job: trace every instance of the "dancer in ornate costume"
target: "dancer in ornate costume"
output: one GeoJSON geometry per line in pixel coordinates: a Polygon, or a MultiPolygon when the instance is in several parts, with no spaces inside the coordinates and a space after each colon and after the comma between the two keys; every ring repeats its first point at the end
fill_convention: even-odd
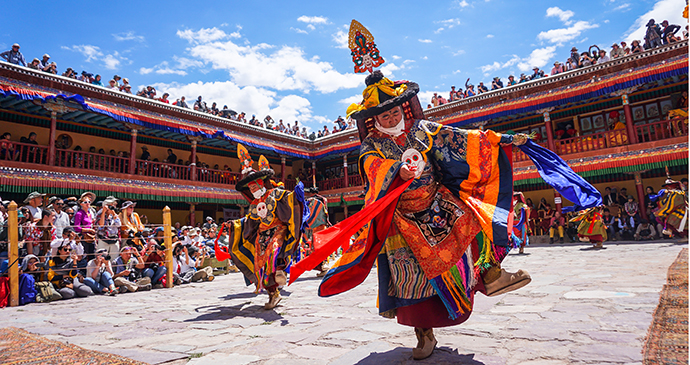
{"type": "Polygon", "coordinates": [[[515,192],[513,195],[513,208],[514,220],[512,238],[513,248],[519,248],[519,253],[523,255],[525,246],[529,245],[529,239],[528,232],[529,228],[527,223],[530,212],[530,208],[525,203],[524,195],[520,192],[515,192]]]}
{"type": "Polygon", "coordinates": [[[257,292],[265,288],[269,295],[269,299],[264,309],[272,309],[282,300],[278,287],[286,284],[286,275],[284,271],[289,264],[304,232],[303,223],[308,215],[308,209],[305,204],[303,186],[300,181],[296,186],[294,192],[285,190],[271,179],[274,173],[264,155],[259,158],[259,172],[252,168],[252,160],[246,148],[239,143],[238,148],[238,156],[243,166],[242,177],[236,184],[236,188],[251,202],[246,216],[240,219],[226,222],[221,229],[227,228],[229,237],[229,252],[218,246],[216,239],[216,257],[221,261],[230,257],[244,275],[248,285],[255,284],[257,292]]]}
{"type": "MultiPolygon", "coordinates": [[[[308,255],[313,251],[313,234],[319,232],[326,228],[331,226],[328,211],[328,203],[326,198],[318,194],[318,187],[311,187],[304,190],[307,196],[306,203],[309,208],[310,215],[306,223],[304,246],[307,246],[305,254],[308,255]]],[[[323,261],[313,269],[319,271],[316,277],[322,277],[326,275],[327,271],[326,266],[328,261],[323,261]]]]}
{"type": "Polygon", "coordinates": [[[688,213],[687,209],[688,201],[687,193],[681,183],[668,178],[656,196],[649,197],[651,201],[658,202],[659,209],[654,213],[660,218],[663,223],[663,230],[661,233],[671,237],[675,235],[687,236],[688,224],[688,213]]]}
{"type": "Polygon", "coordinates": [[[593,244],[593,248],[598,249],[603,249],[603,242],[607,240],[607,228],[604,222],[602,214],[602,207],[593,207],[583,211],[576,217],[575,217],[569,221],[575,223],[580,222],[577,230],[580,241],[589,242],[593,244]]]}

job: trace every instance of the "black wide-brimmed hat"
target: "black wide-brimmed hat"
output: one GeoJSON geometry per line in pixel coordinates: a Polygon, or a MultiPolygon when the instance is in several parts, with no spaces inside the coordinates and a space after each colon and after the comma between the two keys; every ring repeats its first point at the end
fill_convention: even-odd
{"type": "Polygon", "coordinates": [[[258,179],[264,180],[269,179],[275,175],[274,170],[270,168],[269,162],[265,156],[261,155],[259,159],[259,170],[254,170],[252,167],[253,162],[248,150],[242,144],[238,144],[237,153],[241,163],[242,169],[241,171],[242,175],[240,179],[236,184],[236,189],[249,197],[252,195],[243,190],[248,190],[247,184],[258,179]]]}
{"type": "Polygon", "coordinates": [[[272,177],[276,174],[273,169],[268,169],[257,171],[253,169],[247,173],[242,175],[241,179],[236,183],[236,189],[239,190],[246,188],[249,183],[256,180],[260,179],[264,180],[272,177]]]}

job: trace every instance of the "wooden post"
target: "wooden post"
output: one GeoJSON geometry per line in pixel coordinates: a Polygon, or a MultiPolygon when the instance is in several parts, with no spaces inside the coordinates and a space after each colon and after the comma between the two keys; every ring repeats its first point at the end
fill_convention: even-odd
{"type": "Polygon", "coordinates": [[[55,143],[56,141],[56,125],[57,121],[56,118],[57,114],[55,111],[51,111],[51,121],[49,139],[48,165],[53,167],[55,163],[56,149],[55,143]]]}
{"type": "Polygon", "coordinates": [[[626,120],[626,129],[628,136],[628,143],[633,144],[637,143],[637,137],[633,123],[633,117],[629,103],[628,96],[627,94],[623,94],[621,97],[624,108],[624,113],[626,120]]]}
{"type": "Polygon", "coordinates": [[[131,132],[130,152],[129,161],[129,171],[128,171],[131,175],[135,174],[136,162],[136,150],[138,129],[132,129],[131,132]]]}
{"type": "Polygon", "coordinates": [[[191,172],[191,180],[196,182],[197,178],[197,168],[196,164],[197,156],[197,140],[192,140],[191,143],[191,165],[190,165],[192,169],[191,172]]]}
{"type": "Polygon", "coordinates": [[[344,180],[344,186],[342,187],[346,188],[349,187],[348,170],[347,154],[344,154],[343,159],[344,180]]]}
{"type": "Polygon", "coordinates": [[[281,181],[284,185],[285,184],[286,176],[286,156],[282,155],[281,156],[281,181]]]}
{"type": "Polygon", "coordinates": [[[544,118],[547,136],[547,145],[548,149],[554,152],[556,152],[555,141],[554,143],[553,132],[553,128],[549,113],[545,111],[544,116],[544,118]]]}
{"type": "Polygon", "coordinates": [[[344,211],[344,219],[347,219],[348,217],[348,205],[346,204],[343,205],[344,211]]]}
{"type": "Polygon", "coordinates": [[[634,172],[634,176],[637,193],[639,208],[640,206],[640,218],[647,220],[648,218],[646,210],[645,199],[645,193],[641,175],[642,172],[634,172]]]}
{"type": "Polygon", "coordinates": [[[8,230],[9,252],[9,274],[10,290],[9,307],[19,306],[18,269],[18,220],[17,205],[13,200],[8,207],[8,230]]]}
{"type": "Polygon", "coordinates": [[[194,203],[190,203],[190,207],[189,211],[190,217],[190,226],[194,227],[196,222],[195,221],[195,205],[194,203]]]}
{"type": "Polygon", "coordinates": [[[317,186],[316,181],[316,160],[312,161],[312,174],[313,186],[315,187],[317,186]]]}
{"type": "Polygon", "coordinates": [[[167,205],[163,210],[164,239],[165,249],[165,255],[166,277],[166,285],[169,289],[173,287],[173,258],[172,243],[171,220],[171,214],[170,209],[167,205]]]}

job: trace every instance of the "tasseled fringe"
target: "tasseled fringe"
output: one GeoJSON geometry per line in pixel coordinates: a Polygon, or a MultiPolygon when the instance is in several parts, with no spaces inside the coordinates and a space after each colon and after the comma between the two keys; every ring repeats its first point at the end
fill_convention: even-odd
{"type": "Polygon", "coordinates": [[[518,248],[522,245],[522,241],[518,236],[513,233],[511,233],[512,247],[513,248],[518,248]]]}
{"type": "Polygon", "coordinates": [[[471,245],[458,263],[447,271],[429,281],[441,299],[449,314],[449,318],[453,320],[472,309],[472,304],[469,294],[472,289],[477,282],[474,272],[472,262],[474,262],[471,245]]]}
{"type": "Polygon", "coordinates": [[[477,240],[477,244],[479,248],[479,256],[478,260],[474,264],[474,268],[476,275],[478,275],[484,272],[493,266],[497,266],[500,261],[496,258],[494,251],[494,246],[490,240],[483,231],[480,231],[475,238],[477,240]]]}

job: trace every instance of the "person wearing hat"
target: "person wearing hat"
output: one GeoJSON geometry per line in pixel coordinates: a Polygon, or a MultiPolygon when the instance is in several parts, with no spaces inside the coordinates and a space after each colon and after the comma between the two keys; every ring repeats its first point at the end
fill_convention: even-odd
{"type": "Polygon", "coordinates": [[[142,149],[142,153],[140,159],[145,161],[149,161],[150,159],[150,154],[147,146],[142,146],[141,149],[142,149]]]}
{"type": "Polygon", "coordinates": [[[577,48],[576,47],[572,47],[571,50],[570,57],[572,61],[574,68],[579,68],[580,66],[580,55],[577,48]]]}
{"type": "Polygon", "coordinates": [[[517,82],[515,80],[514,75],[509,75],[508,78],[507,86],[512,86],[517,84],[517,82]]]}
{"type": "Polygon", "coordinates": [[[494,77],[493,81],[492,82],[492,90],[503,88],[504,85],[500,79],[500,77],[494,77]]]}
{"type": "Polygon", "coordinates": [[[594,249],[604,249],[603,242],[608,239],[607,228],[604,223],[603,206],[598,207],[594,207],[584,210],[577,216],[571,219],[569,222],[574,223],[579,223],[577,230],[580,241],[592,243],[594,249]]]}
{"type": "Polygon", "coordinates": [[[645,46],[644,44],[645,49],[649,49],[658,47],[662,45],[662,40],[661,35],[662,35],[660,27],[655,23],[654,19],[650,19],[646,25],[647,28],[644,39],[645,39],[645,46]]]}
{"type": "Polygon", "coordinates": [[[121,207],[120,219],[121,225],[120,229],[123,237],[129,237],[138,246],[143,246],[145,242],[140,242],[141,234],[145,228],[142,223],[139,214],[133,211],[137,202],[125,201],[121,207]]]}
{"type": "Polygon", "coordinates": [[[619,47],[620,46],[616,43],[614,43],[611,47],[613,48],[612,49],[610,53],[612,59],[616,59],[625,56],[625,52],[623,48],[619,47]]]}
{"type": "Polygon", "coordinates": [[[484,85],[483,81],[480,81],[478,87],[477,85],[477,90],[478,94],[481,94],[489,91],[487,87],[484,85]]]}
{"type": "Polygon", "coordinates": [[[41,68],[43,69],[47,68],[50,64],[50,57],[47,53],[42,56],[42,60],[40,62],[41,68]]]}
{"type": "Polygon", "coordinates": [[[353,216],[315,237],[316,250],[313,255],[291,267],[291,282],[317,260],[344,244],[350,247],[328,272],[319,288],[319,296],[331,296],[353,288],[366,278],[376,259],[378,263],[379,288],[378,303],[380,315],[389,318],[397,317],[398,324],[414,327],[419,344],[412,350],[414,359],[422,359],[431,355],[437,343],[432,328],[457,325],[467,320],[472,310],[474,293],[478,290],[493,296],[515,290],[528,284],[532,278],[525,272],[509,273],[499,267],[508,250],[507,217],[512,200],[500,201],[477,191],[512,194],[512,183],[501,187],[498,180],[512,177],[512,169],[500,145],[527,142],[527,135],[502,135],[492,131],[462,130],[424,120],[417,96],[419,85],[409,81],[392,82],[378,70],[367,76],[362,102],[348,107],[348,116],[357,121],[361,141],[359,165],[367,188],[364,211],[366,220],[353,216]],[[502,223],[494,222],[494,218],[484,214],[489,211],[505,211],[502,223]],[[486,176],[486,181],[481,182],[468,179],[475,174],[486,176]],[[480,174],[480,166],[495,166],[480,174]],[[382,205],[386,207],[379,213],[369,213],[382,205]],[[356,232],[353,244],[349,244],[351,232],[356,232]]]}
{"type": "Polygon", "coordinates": [[[18,65],[27,66],[23,54],[19,51],[20,47],[19,43],[14,43],[11,49],[7,51],[0,53],[0,57],[6,61],[10,63],[18,65]]]}
{"type": "Polygon", "coordinates": [[[30,211],[31,217],[33,221],[37,221],[41,219],[42,211],[41,207],[43,204],[43,198],[47,194],[42,194],[34,191],[27,196],[24,200],[25,206],[30,211]]]}
{"type": "Polygon", "coordinates": [[[302,182],[298,182],[293,191],[285,190],[281,184],[276,184],[272,179],[274,172],[263,154],[259,159],[259,170],[254,170],[251,157],[247,149],[242,144],[238,144],[237,152],[241,165],[241,177],[235,187],[250,203],[246,218],[226,222],[219,230],[228,229],[231,245],[227,251],[215,244],[216,258],[220,261],[231,258],[248,281],[256,285],[256,290],[266,289],[270,297],[264,308],[268,310],[273,309],[282,299],[278,288],[287,284],[285,270],[290,262],[304,232],[304,225],[309,213],[304,200],[304,187],[302,182]],[[254,256],[248,255],[247,250],[254,256]]]}
{"type": "Polygon", "coordinates": [[[661,233],[670,237],[676,236],[687,237],[688,223],[687,208],[688,202],[687,193],[683,184],[668,177],[661,189],[656,195],[649,196],[651,202],[658,203],[659,209],[654,213],[662,223],[663,229],[661,233]]]}
{"type": "Polygon", "coordinates": [[[42,68],[40,64],[40,60],[38,58],[34,58],[28,65],[29,68],[37,70],[42,70],[42,68]]]}
{"type": "Polygon", "coordinates": [[[564,72],[564,67],[559,61],[555,61],[557,62],[554,62],[554,66],[552,69],[550,74],[551,76],[564,72]]]}
{"type": "Polygon", "coordinates": [[[202,227],[202,228],[206,229],[210,229],[212,224],[215,222],[211,216],[207,216],[205,222],[202,227]]]}
{"type": "Polygon", "coordinates": [[[539,67],[535,66],[531,69],[533,70],[533,74],[529,77],[531,79],[529,80],[534,80],[538,79],[542,77],[539,67]]]}
{"type": "Polygon", "coordinates": [[[679,25],[669,24],[668,20],[664,20],[661,24],[661,32],[662,40],[664,44],[668,44],[675,41],[679,41],[681,39],[674,36],[681,28],[679,25]]]}

